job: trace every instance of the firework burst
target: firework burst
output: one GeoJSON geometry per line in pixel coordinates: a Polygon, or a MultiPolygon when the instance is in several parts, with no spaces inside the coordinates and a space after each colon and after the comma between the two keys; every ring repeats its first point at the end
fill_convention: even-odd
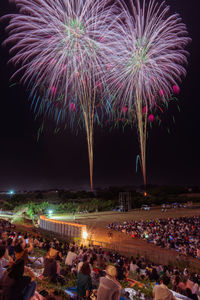
{"type": "Polygon", "coordinates": [[[110,66],[107,76],[109,90],[113,96],[112,101],[113,106],[121,109],[122,116],[126,109],[131,119],[136,119],[140,144],[142,167],[144,182],[146,186],[146,147],[147,121],[153,122],[154,118],[152,111],[157,109],[160,103],[167,103],[173,93],[178,93],[181,80],[186,74],[184,66],[187,62],[187,53],[184,49],[189,41],[187,30],[180,17],[176,14],[169,15],[169,6],[166,6],[164,1],[160,5],[153,0],[145,1],[136,0],[135,5],[130,1],[130,10],[121,0],[120,3],[123,8],[124,14],[120,24],[119,21],[115,30],[118,32],[118,39],[111,41],[112,57],[109,62],[110,66]]]}
{"type": "Polygon", "coordinates": [[[93,189],[93,134],[94,112],[96,97],[97,92],[103,87],[102,76],[105,70],[104,63],[104,58],[107,54],[109,45],[104,41],[112,39],[112,33],[110,29],[113,25],[113,16],[117,13],[117,9],[114,5],[109,6],[105,6],[105,1],[98,0],[13,0],[19,10],[18,14],[9,15],[10,21],[6,29],[10,35],[3,44],[11,44],[10,54],[12,55],[10,62],[19,67],[13,76],[20,75],[22,83],[26,84],[30,87],[36,114],[38,109],[50,111],[52,107],[59,105],[64,109],[68,109],[72,112],[81,111],[82,117],[84,121],[87,137],[90,171],[90,177],[91,189],[93,189]],[[43,99],[41,103],[39,99],[43,99]]]}

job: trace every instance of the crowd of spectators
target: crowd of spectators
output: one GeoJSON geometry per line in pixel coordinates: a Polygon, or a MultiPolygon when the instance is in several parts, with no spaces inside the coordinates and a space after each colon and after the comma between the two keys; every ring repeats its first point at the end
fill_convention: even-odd
{"type": "MultiPolygon", "coordinates": [[[[16,232],[16,230],[8,221],[0,220],[0,299],[5,300],[47,300],[55,300],[54,296],[50,295],[45,296],[45,290],[38,294],[36,281],[45,280],[53,284],[61,286],[67,286],[68,278],[72,273],[76,281],[78,295],[79,299],[88,299],[95,289],[97,300],[119,300],[120,296],[124,291],[122,287],[124,280],[130,277],[134,278],[139,281],[149,280],[155,286],[153,290],[153,296],[155,300],[162,299],[159,295],[167,295],[168,299],[175,299],[171,291],[166,287],[170,283],[172,290],[187,296],[190,299],[198,300],[199,292],[200,276],[197,274],[189,274],[187,270],[181,272],[168,266],[156,265],[142,257],[133,258],[129,259],[115,252],[105,251],[100,247],[77,245],[74,243],[69,245],[67,242],[62,242],[55,238],[48,239],[36,233],[32,234],[16,232]],[[33,254],[36,249],[40,249],[45,250],[43,255],[39,257],[33,254]]],[[[128,294],[126,291],[126,299],[131,299],[128,294]]]]}
{"type": "Polygon", "coordinates": [[[133,238],[138,237],[147,240],[147,241],[163,248],[173,249],[179,252],[184,255],[189,256],[187,255],[200,259],[200,216],[195,216],[191,217],[186,217],[174,218],[162,219],[143,221],[126,221],[121,224],[115,223],[110,223],[107,228],[126,233],[132,236],[133,238]]]}

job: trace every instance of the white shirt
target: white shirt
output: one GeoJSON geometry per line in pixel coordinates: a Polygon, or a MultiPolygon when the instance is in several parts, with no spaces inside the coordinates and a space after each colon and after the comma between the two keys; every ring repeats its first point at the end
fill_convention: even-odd
{"type": "Polygon", "coordinates": [[[135,273],[138,268],[137,264],[132,264],[131,262],[130,267],[130,271],[131,273],[135,273]]]}
{"type": "Polygon", "coordinates": [[[72,265],[75,260],[77,256],[76,253],[69,251],[66,258],[65,263],[67,265],[72,266],[72,265]]]}

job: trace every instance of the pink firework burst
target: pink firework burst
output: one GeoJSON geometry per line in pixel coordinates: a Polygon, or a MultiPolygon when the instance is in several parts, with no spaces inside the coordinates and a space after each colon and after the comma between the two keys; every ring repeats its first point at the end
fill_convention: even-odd
{"type": "Polygon", "coordinates": [[[9,36],[3,43],[12,45],[10,52],[13,57],[9,61],[18,66],[18,70],[13,75],[25,73],[21,78],[21,82],[26,83],[33,81],[35,90],[42,84],[48,86],[53,87],[54,91],[49,89],[48,99],[53,101],[56,96],[55,90],[64,95],[63,101],[68,102],[68,95],[72,95],[82,101],[83,95],[86,92],[91,95],[94,91],[96,81],[101,85],[104,69],[104,57],[107,53],[109,48],[108,43],[102,42],[112,38],[112,34],[111,27],[113,23],[113,15],[119,11],[115,5],[105,8],[105,1],[101,0],[54,0],[50,1],[40,0],[13,0],[20,13],[6,16],[10,18],[10,23],[6,29],[9,36]],[[87,82],[87,92],[85,86],[85,82],[87,82]]]}
{"type": "Polygon", "coordinates": [[[155,98],[155,94],[159,95],[159,101],[165,101],[170,98],[173,92],[178,93],[178,87],[182,77],[186,75],[185,65],[187,64],[187,58],[188,52],[184,50],[190,39],[187,32],[186,26],[182,23],[179,15],[175,14],[169,15],[170,6],[166,6],[164,1],[158,4],[155,0],[145,1],[136,0],[135,6],[130,0],[131,10],[126,7],[122,0],[120,2],[124,9],[124,17],[120,25],[115,28],[118,33],[118,40],[111,40],[112,52],[112,58],[107,61],[112,65],[107,71],[107,75],[111,90],[119,96],[115,100],[115,104],[125,105],[128,103],[130,108],[134,105],[136,93],[139,91],[141,101],[150,108],[151,100],[155,98]],[[123,82],[124,88],[119,87],[121,82],[123,82]]]}
{"type": "MultiPolygon", "coordinates": [[[[119,1],[124,11],[123,19],[116,25],[116,32],[118,32],[118,39],[112,40],[110,44],[112,49],[112,59],[108,59],[107,64],[111,65],[107,72],[107,79],[111,93],[115,95],[111,100],[114,107],[122,107],[127,106],[130,112],[134,111],[138,129],[139,136],[144,184],[146,184],[146,147],[147,115],[147,111],[156,105],[156,102],[167,102],[173,93],[178,93],[178,87],[182,77],[186,75],[185,65],[187,64],[187,57],[188,53],[184,50],[190,39],[187,32],[186,26],[182,22],[180,16],[176,14],[169,15],[169,6],[166,6],[164,0],[161,4],[154,0],[146,1],[135,0],[134,3],[131,1],[126,1],[129,3],[128,8],[123,1],[119,1]],[[123,82],[123,88],[119,87],[121,82],[123,82]]],[[[149,116],[149,121],[152,122],[154,118],[153,114],[149,116]]]]}
{"type": "Polygon", "coordinates": [[[76,99],[78,102],[86,130],[89,156],[91,190],[93,187],[93,127],[96,92],[104,89],[96,88],[96,82],[98,87],[103,86],[102,75],[105,71],[105,58],[110,47],[105,41],[110,40],[115,36],[112,30],[114,20],[113,17],[117,14],[119,9],[116,5],[106,5],[105,0],[13,0],[18,9],[18,14],[14,14],[10,15],[10,22],[7,28],[9,35],[4,44],[12,44],[10,52],[13,57],[9,61],[20,67],[14,75],[24,73],[20,81],[26,84],[32,85],[32,95],[43,86],[46,89],[45,94],[45,99],[52,103],[56,103],[56,99],[58,95],[62,95],[59,105],[65,108],[69,103],[69,99],[76,99]]]}

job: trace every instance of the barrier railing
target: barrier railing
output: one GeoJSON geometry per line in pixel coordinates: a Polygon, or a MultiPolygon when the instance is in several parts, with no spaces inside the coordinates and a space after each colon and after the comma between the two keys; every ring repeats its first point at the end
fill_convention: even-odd
{"type": "Polygon", "coordinates": [[[44,216],[40,216],[39,221],[39,227],[42,229],[52,232],[57,233],[62,236],[72,237],[81,238],[84,231],[86,231],[86,225],[79,224],[62,221],[50,219],[44,216]]]}
{"type": "Polygon", "coordinates": [[[13,213],[9,211],[4,211],[0,210],[0,217],[1,215],[5,215],[12,216],[13,214],[13,213]]]}
{"type": "Polygon", "coordinates": [[[103,248],[105,250],[112,250],[112,251],[121,253],[121,254],[129,257],[134,256],[142,256],[147,260],[149,260],[157,264],[167,264],[165,265],[171,264],[178,267],[180,269],[184,269],[185,267],[193,272],[199,272],[200,266],[200,261],[196,259],[189,257],[185,256],[178,258],[177,257],[179,253],[180,252],[169,252],[168,254],[164,253],[158,253],[155,248],[154,252],[152,249],[148,249],[148,247],[145,249],[141,247],[141,248],[138,247],[134,249],[134,244],[132,248],[125,245],[127,244],[121,243],[109,242],[90,240],[89,243],[94,246],[99,246],[103,248]]]}

